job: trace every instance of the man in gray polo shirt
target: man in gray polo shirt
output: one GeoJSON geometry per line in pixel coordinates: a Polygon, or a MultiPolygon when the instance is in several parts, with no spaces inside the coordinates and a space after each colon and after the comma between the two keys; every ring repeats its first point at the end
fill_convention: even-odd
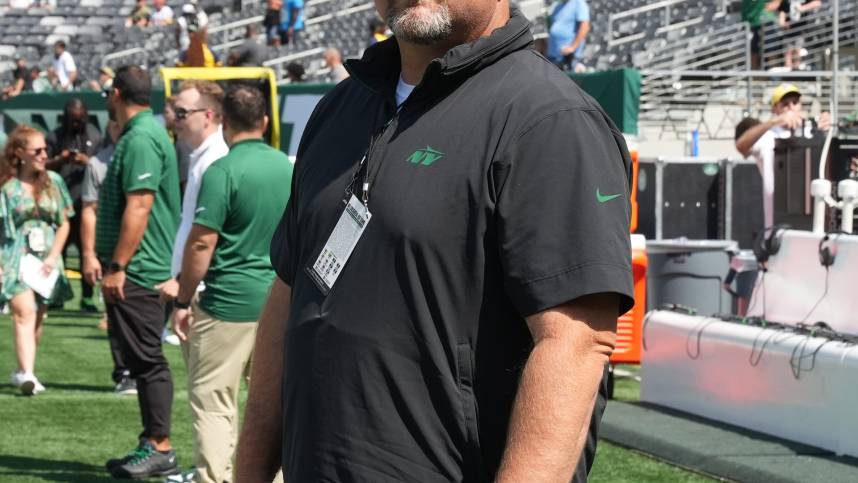
{"type": "MultiPolygon", "coordinates": [[[[101,279],[102,267],[95,253],[95,229],[97,216],[98,194],[113,155],[115,144],[120,134],[120,126],[114,121],[109,121],[107,127],[107,138],[103,146],[89,161],[86,166],[81,187],[81,198],[82,202],[81,217],[81,236],[83,272],[83,276],[87,282],[94,286],[101,279]]],[[[114,366],[112,377],[115,384],[115,393],[122,395],[137,395],[136,383],[126,367],[118,344],[113,336],[108,335],[114,366]]]]}

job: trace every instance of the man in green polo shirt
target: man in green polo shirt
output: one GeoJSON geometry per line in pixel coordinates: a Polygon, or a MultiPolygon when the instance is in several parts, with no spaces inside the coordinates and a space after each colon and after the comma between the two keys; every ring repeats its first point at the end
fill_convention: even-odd
{"type": "Polygon", "coordinates": [[[269,256],[270,240],[289,199],[292,166],[285,154],[267,145],[262,138],[268,123],[265,100],[260,91],[248,86],[235,86],[225,94],[223,106],[223,134],[230,148],[229,154],[211,164],[204,174],[198,195],[193,226],[184,248],[179,294],[174,304],[173,328],[182,341],[188,367],[188,392],[194,431],[196,482],[222,482],[232,480],[232,459],[238,433],[238,397],[241,377],[248,367],[254,343],[257,321],[265,304],[274,275],[269,256]],[[205,287],[191,310],[192,299],[201,280],[205,282],[205,287]]]}
{"type": "Polygon", "coordinates": [[[154,286],[170,277],[170,263],[173,243],[178,224],[180,203],[178,171],[174,148],[164,128],[155,120],[149,107],[151,86],[148,73],[137,66],[125,66],[118,70],[107,102],[110,116],[123,128],[101,188],[96,230],[96,252],[104,268],[102,290],[107,305],[108,329],[118,342],[131,375],[136,381],[143,428],[137,448],[123,458],[109,460],[106,466],[113,476],[119,478],[141,478],[174,474],[179,469],[169,439],[173,390],[171,373],[161,345],[165,309],[154,286]]]}

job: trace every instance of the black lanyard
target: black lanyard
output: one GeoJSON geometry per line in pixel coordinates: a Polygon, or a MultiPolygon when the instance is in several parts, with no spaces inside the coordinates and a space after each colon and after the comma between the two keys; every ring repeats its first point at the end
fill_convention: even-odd
{"type": "Polygon", "coordinates": [[[347,204],[354,191],[353,187],[360,175],[362,170],[364,173],[362,187],[362,195],[361,200],[365,206],[368,206],[370,185],[370,179],[369,181],[372,154],[377,141],[382,138],[389,128],[398,118],[399,110],[388,120],[376,134],[372,136],[368,147],[354,171],[352,176],[344,191],[343,203],[347,204]]]}

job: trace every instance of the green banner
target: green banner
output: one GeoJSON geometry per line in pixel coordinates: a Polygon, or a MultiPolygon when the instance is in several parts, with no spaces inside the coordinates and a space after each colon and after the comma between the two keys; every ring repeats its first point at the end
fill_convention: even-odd
{"type": "MultiPolygon", "coordinates": [[[[7,101],[0,101],[0,112],[4,120],[4,129],[7,133],[19,123],[31,124],[47,132],[54,129],[59,125],[64,104],[71,98],[78,97],[88,106],[92,122],[102,131],[107,123],[106,100],[99,92],[85,92],[61,93],[23,94],[7,101]]],[[[620,130],[625,133],[636,134],[641,82],[639,71],[630,69],[587,74],[574,74],[569,76],[599,102],[620,130]]],[[[333,86],[329,84],[300,84],[278,86],[281,126],[281,149],[291,155],[296,154],[299,141],[308,120],[317,103],[333,86]]],[[[155,91],[152,95],[152,108],[158,115],[163,111],[164,99],[163,91],[155,91]]]]}
{"type": "Polygon", "coordinates": [[[638,134],[638,118],[641,89],[641,76],[639,71],[632,69],[621,69],[619,70],[582,74],[571,74],[570,76],[580,87],[597,101],[613,121],[621,132],[628,134],[638,134]]]}

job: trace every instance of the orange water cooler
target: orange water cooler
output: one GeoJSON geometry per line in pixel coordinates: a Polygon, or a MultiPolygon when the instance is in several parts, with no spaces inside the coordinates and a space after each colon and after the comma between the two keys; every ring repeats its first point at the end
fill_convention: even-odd
{"type": "Polygon", "coordinates": [[[611,364],[637,364],[641,363],[642,343],[642,324],[645,313],[646,295],[646,274],[648,262],[644,235],[632,234],[632,260],[635,304],[633,308],[619,318],[617,328],[617,340],[615,349],[610,359],[611,364]]]}
{"type": "Polygon", "coordinates": [[[646,276],[648,261],[646,251],[646,240],[643,235],[635,234],[638,220],[638,206],[636,198],[639,166],[637,149],[630,149],[632,161],[631,220],[630,225],[631,237],[634,296],[635,306],[618,319],[616,347],[610,359],[609,388],[609,397],[613,397],[613,364],[640,364],[642,352],[642,328],[646,307],[646,276]]]}

